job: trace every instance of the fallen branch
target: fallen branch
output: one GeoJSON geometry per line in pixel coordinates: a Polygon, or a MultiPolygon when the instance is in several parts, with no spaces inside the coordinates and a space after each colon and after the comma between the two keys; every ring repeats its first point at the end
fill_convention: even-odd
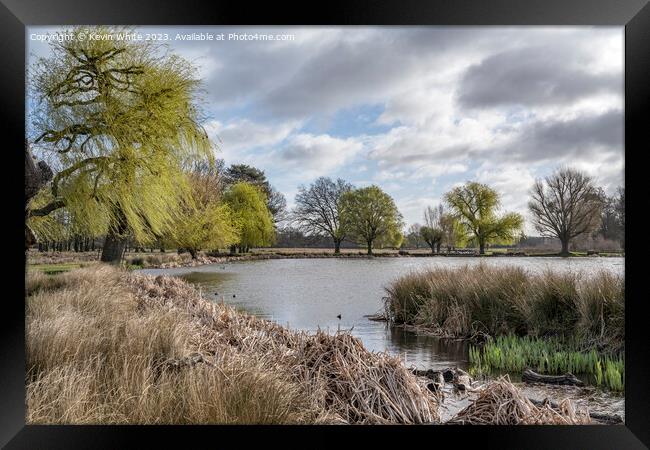
{"type": "Polygon", "coordinates": [[[569,373],[562,375],[545,375],[539,374],[530,369],[525,369],[522,375],[522,381],[526,383],[539,383],[559,385],[565,385],[582,386],[585,384],[573,374],[569,373]]]}

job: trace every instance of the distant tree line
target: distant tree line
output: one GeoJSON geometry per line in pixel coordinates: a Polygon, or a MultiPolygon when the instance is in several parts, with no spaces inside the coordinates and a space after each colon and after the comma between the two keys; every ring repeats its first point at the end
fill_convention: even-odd
{"type": "MultiPolygon", "coordinates": [[[[413,224],[404,232],[404,220],[392,197],[376,185],[356,187],[341,179],[319,178],[309,186],[300,186],[292,211],[288,211],[285,197],[271,185],[263,170],[244,164],[226,165],[214,156],[215,146],[200,123],[204,117],[198,103],[200,83],[193,65],[153,42],[110,40],[49,40],[52,56],[39,59],[28,71],[30,100],[36,105],[31,112],[25,149],[25,248],[38,244],[41,251],[91,251],[101,247],[101,260],[118,264],[127,248],[176,248],[197,257],[199,250],[229,249],[234,254],[276,242],[313,244],[327,240],[336,253],[353,242],[372,254],[374,248],[427,247],[433,254],[468,246],[476,247],[482,255],[490,245],[510,245],[523,239],[523,216],[515,212],[501,212],[500,194],[488,185],[470,181],[445,193],[443,203],[426,207],[422,224],[413,224]]],[[[624,188],[610,197],[585,174],[570,168],[561,168],[533,185],[528,206],[536,230],[543,236],[559,240],[562,255],[568,255],[572,245],[597,240],[619,243],[624,248],[625,239],[624,188]]],[[[94,31],[102,35],[123,30],[100,26],[94,31]]],[[[68,31],[73,34],[87,31],[78,27],[68,31]]]]}

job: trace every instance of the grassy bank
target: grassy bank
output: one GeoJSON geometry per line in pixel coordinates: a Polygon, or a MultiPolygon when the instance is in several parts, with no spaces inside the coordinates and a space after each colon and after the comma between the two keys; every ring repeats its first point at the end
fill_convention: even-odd
{"type": "Polygon", "coordinates": [[[588,346],[596,345],[601,348],[616,350],[624,345],[624,277],[603,271],[590,275],[575,273],[558,273],[549,271],[536,275],[518,267],[492,267],[480,265],[474,267],[448,268],[437,268],[401,277],[388,286],[385,306],[388,317],[394,322],[420,326],[444,336],[457,337],[469,337],[478,332],[494,336],[510,334],[521,336],[555,336],[570,337],[588,346]]]}
{"type": "Polygon", "coordinates": [[[294,332],[273,323],[240,313],[227,306],[208,302],[194,288],[176,278],[143,276],[100,265],[56,275],[30,272],[27,279],[27,423],[101,424],[268,423],[425,423],[438,421],[436,397],[426,388],[426,381],[414,376],[396,357],[368,352],[358,339],[344,333],[335,335],[294,332]]]}

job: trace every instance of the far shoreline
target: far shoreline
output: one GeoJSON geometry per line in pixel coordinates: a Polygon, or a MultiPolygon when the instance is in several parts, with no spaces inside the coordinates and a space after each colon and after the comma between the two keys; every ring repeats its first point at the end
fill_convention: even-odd
{"type": "MultiPolygon", "coordinates": [[[[335,254],[332,249],[311,249],[294,248],[290,249],[254,249],[251,253],[241,254],[203,252],[195,259],[191,259],[189,253],[177,253],[177,251],[159,252],[129,252],[124,256],[123,263],[130,269],[159,269],[193,267],[213,264],[278,259],[326,259],[330,258],[347,259],[406,258],[440,258],[451,257],[474,258],[524,258],[547,257],[561,257],[559,253],[553,252],[505,251],[496,250],[484,255],[469,252],[437,253],[426,252],[419,250],[389,250],[379,249],[370,256],[364,251],[352,249],[342,249],[341,253],[335,254]]],[[[30,251],[28,255],[28,266],[34,269],[52,273],[63,271],[82,265],[99,262],[99,252],[44,252],[30,251]]],[[[615,252],[573,252],[568,258],[625,257],[625,253],[615,252]]]]}

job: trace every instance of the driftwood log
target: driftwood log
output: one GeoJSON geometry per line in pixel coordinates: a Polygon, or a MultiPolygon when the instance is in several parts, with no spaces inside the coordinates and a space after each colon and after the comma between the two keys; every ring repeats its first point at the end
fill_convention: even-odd
{"type": "MultiPolygon", "coordinates": [[[[589,414],[590,418],[602,424],[622,424],[623,422],[622,418],[618,415],[612,415],[600,413],[590,412],[589,414]]],[[[542,406],[549,405],[552,409],[561,410],[558,404],[554,402],[547,399],[543,400],[538,400],[530,398],[527,399],[536,406],[542,406]]]]}
{"type": "Polygon", "coordinates": [[[565,385],[582,386],[585,384],[573,374],[569,373],[562,375],[545,375],[539,374],[530,369],[525,369],[522,375],[522,381],[526,383],[539,383],[559,385],[565,385]]]}

